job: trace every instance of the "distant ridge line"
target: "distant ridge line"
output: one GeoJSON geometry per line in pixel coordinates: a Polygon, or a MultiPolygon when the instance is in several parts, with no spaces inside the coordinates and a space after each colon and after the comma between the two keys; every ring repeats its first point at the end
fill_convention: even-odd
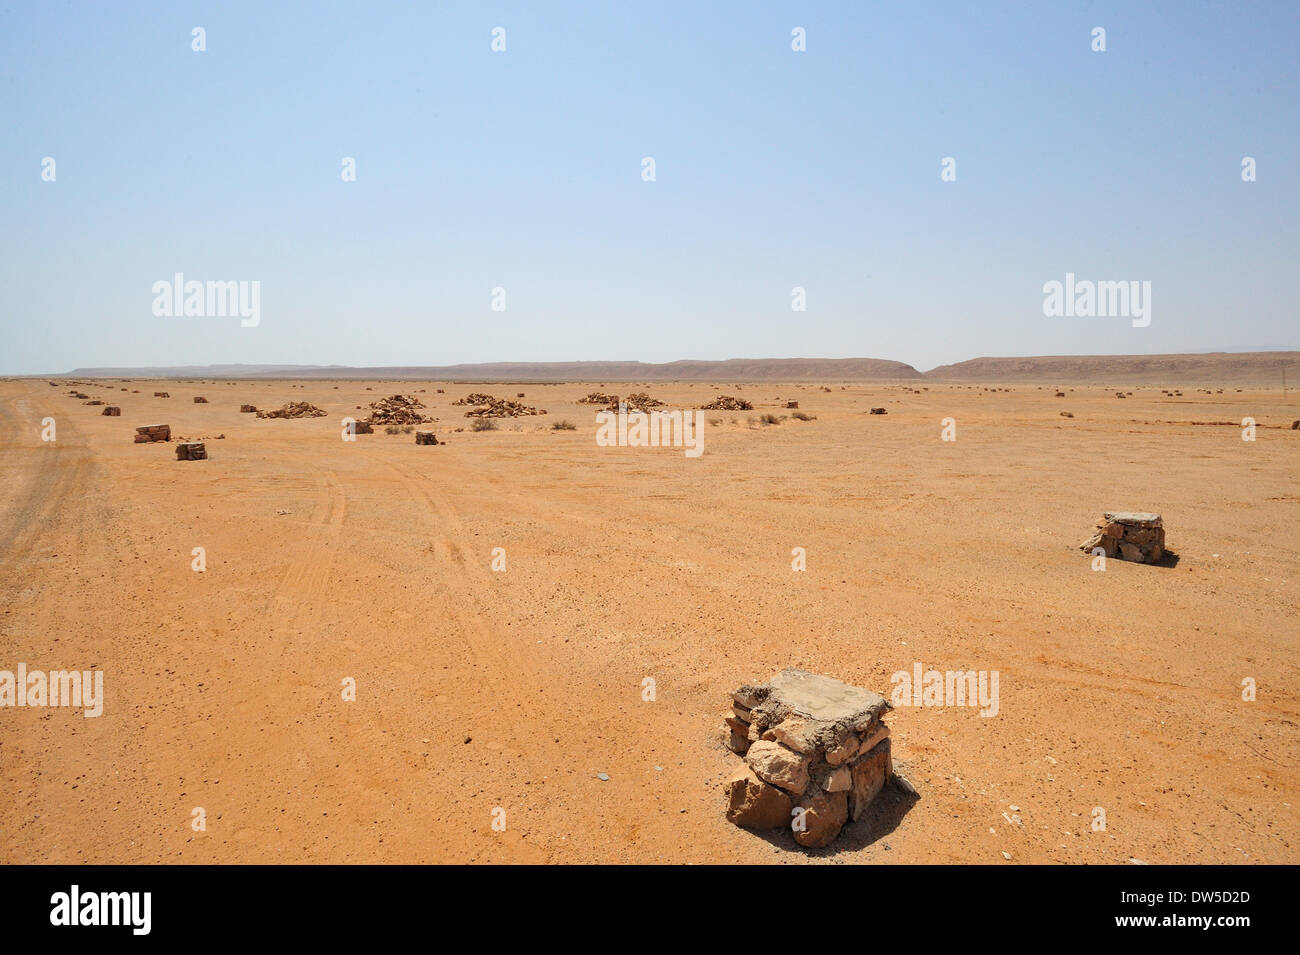
{"type": "Polygon", "coordinates": [[[65,373],[35,377],[219,378],[328,380],[381,379],[467,381],[759,381],[814,381],[921,380],[963,382],[991,381],[1037,383],[1162,383],[1217,382],[1222,384],[1275,383],[1286,370],[1291,383],[1300,383],[1300,351],[1259,351],[1255,352],[1217,352],[1153,355],[982,357],[937,367],[924,373],[904,362],[867,358],[782,358],[674,361],[665,363],[618,361],[468,363],[437,366],[380,366],[229,364],[153,367],[114,367],[80,368],[65,373]]]}

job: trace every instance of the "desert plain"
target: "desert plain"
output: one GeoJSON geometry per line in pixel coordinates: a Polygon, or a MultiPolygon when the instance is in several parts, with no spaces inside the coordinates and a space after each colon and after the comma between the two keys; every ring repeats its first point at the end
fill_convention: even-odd
{"type": "Polygon", "coordinates": [[[35,707],[0,709],[0,862],[276,863],[1295,863],[1300,860],[1300,430],[1300,396],[1271,384],[1140,384],[902,381],[530,382],[64,379],[0,380],[0,668],[103,670],[103,715],[35,707]],[[892,673],[924,669],[998,671],[999,708],[899,706],[888,716],[895,762],[920,793],[914,802],[891,789],[828,850],[798,849],[788,833],[753,833],[725,821],[722,785],[737,763],[718,733],[731,689],[794,665],[890,695],[892,673]],[[705,412],[704,449],[598,447],[592,406],[576,400],[591,391],[647,391],[673,408],[695,408],[723,393],[751,400],[754,411],[705,412]],[[1159,511],[1175,558],[1158,567],[1110,560],[1100,573],[1078,548],[1104,510],[1159,511]],[[409,433],[342,436],[341,420],[390,393],[420,397],[442,445],[417,447],[409,433]],[[454,400],[481,390],[548,410],[475,433],[454,400]],[[159,423],[206,444],[209,461],[176,461],[173,443],[133,444],[134,427],[159,423]],[[239,407],[276,408],[291,400],[317,404],[327,417],[261,421],[239,407]],[[117,418],[66,394],[73,387],[123,409],[117,418]],[[1242,418],[1256,421],[1255,441],[1242,440],[1242,418]],[[804,548],[807,569],[792,570],[793,549],[804,548]],[[41,440],[46,417],[55,419],[57,439],[41,440]]]}

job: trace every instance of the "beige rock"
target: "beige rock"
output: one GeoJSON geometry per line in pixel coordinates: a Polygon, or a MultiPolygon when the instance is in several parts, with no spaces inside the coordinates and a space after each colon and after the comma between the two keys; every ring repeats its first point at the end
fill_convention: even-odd
{"type": "Polygon", "coordinates": [[[733,732],[728,726],[724,726],[722,732],[722,742],[729,750],[742,756],[746,754],[750,746],[750,742],[747,737],[733,732]]]}
{"type": "Polygon", "coordinates": [[[825,722],[859,718],[865,711],[878,715],[888,709],[888,701],[874,692],[847,684],[842,681],[797,669],[789,668],[776,675],[770,682],[772,696],[798,714],[825,722]]]}
{"type": "Polygon", "coordinates": [[[828,775],[821,786],[826,792],[841,792],[850,790],[852,783],[852,770],[847,766],[840,766],[828,775]]]}
{"type": "Polygon", "coordinates": [[[833,766],[838,766],[849,760],[859,751],[860,739],[856,734],[850,732],[844,734],[840,741],[834,746],[826,750],[825,755],[826,761],[833,766]]]}
{"type": "Polygon", "coordinates": [[[749,765],[760,779],[797,795],[802,793],[808,788],[810,757],[799,754],[775,741],[758,740],[750,746],[746,756],[749,765]]]}
{"type": "Polygon", "coordinates": [[[836,838],[848,817],[848,793],[841,791],[831,793],[818,791],[799,801],[799,807],[804,809],[802,830],[794,828],[794,838],[800,845],[811,848],[821,848],[827,846],[836,838]]]}
{"type": "Polygon", "coordinates": [[[728,802],[726,818],[734,824],[756,829],[767,829],[783,827],[790,824],[793,805],[790,797],[779,789],[764,782],[753,773],[748,766],[741,766],[726,783],[728,802]]]}
{"type": "Polygon", "coordinates": [[[749,725],[737,717],[734,713],[728,712],[724,712],[722,715],[724,722],[730,729],[730,731],[743,737],[747,737],[749,725]]]}
{"type": "Polygon", "coordinates": [[[743,707],[751,710],[765,700],[768,692],[767,687],[761,686],[744,685],[732,693],[732,697],[734,702],[743,707]]]}
{"type": "Polygon", "coordinates": [[[849,798],[849,806],[853,820],[856,821],[880,792],[891,775],[890,741],[885,739],[866,754],[858,757],[852,765],[853,784],[849,798]]]}
{"type": "Polygon", "coordinates": [[[866,754],[883,740],[890,737],[890,731],[888,727],[881,724],[871,736],[863,740],[856,754],[866,754]]]}
{"type": "Polygon", "coordinates": [[[819,749],[817,735],[823,725],[794,714],[771,729],[771,738],[804,755],[811,755],[819,749]]]}

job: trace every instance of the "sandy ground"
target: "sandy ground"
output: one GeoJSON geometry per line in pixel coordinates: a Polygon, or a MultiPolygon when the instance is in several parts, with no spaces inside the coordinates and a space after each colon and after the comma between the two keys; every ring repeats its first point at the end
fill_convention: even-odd
{"type": "Polygon", "coordinates": [[[1121,401],[1111,390],[933,384],[656,384],[644,389],[676,406],[695,406],[723,391],[755,401],[754,413],[706,412],[705,453],[596,446],[592,408],[574,400],[600,384],[501,385],[369,382],[95,382],[80,389],[122,407],[122,418],[107,417],[42,380],[0,381],[0,669],[103,669],[105,712],[95,719],[67,709],[0,708],[0,862],[994,862],[1063,863],[1300,862],[1300,598],[1300,430],[1300,396],[1260,390],[1166,397],[1150,386],[1121,401]],[[896,761],[921,792],[914,804],[892,791],[828,851],[804,852],[787,836],[742,831],[724,821],[721,784],[739,760],[720,745],[720,716],[732,687],[796,665],[888,693],[892,672],[924,668],[999,671],[999,713],[987,718],[971,707],[899,707],[890,716],[896,761]],[[1105,508],[1161,511],[1176,567],[1111,563],[1099,573],[1076,548],[1105,508]],[[445,447],[417,447],[408,433],[341,440],[340,418],[395,391],[426,399],[445,447]],[[551,414],[506,421],[498,432],[472,433],[451,400],[473,390],[526,399],[551,414]],[[173,444],[133,445],[134,426],[160,422],[207,443],[211,461],[177,463],[173,444]],[[238,405],[273,406],[308,399],[330,412],[321,419],[256,420],[238,405]],[[752,425],[793,397],[814,420],[752,425]],[[1260,423],[1255,443],[1240,439],[1245,415],[1260,423]],[[807,548],[807,571],[791,571],[793,547],[807,548]],[[940,441],[942,418],[956,419],[957,441],[940,441]],[[41,420],[56,419],[57,441],[41,442],[41,420]],[[191,569],[193,548],[206,548],[206,572],[191,569]],[[1242,701],[1243,679],[1256,680],[1258,699],[1242,701]],[[506,549],[506,571],[491,570],[495,547],[506,549]],[[205,809],[206,832],[191,828],[194,807],[205,809]],[[1105,831],[1091,831],[1096,806],[1106,812],[1105,831]],[[347,677],[356,680],[356,701],[341,698],[347,677]],[[562,417],[578,430],[549,430],[562,417]]]}

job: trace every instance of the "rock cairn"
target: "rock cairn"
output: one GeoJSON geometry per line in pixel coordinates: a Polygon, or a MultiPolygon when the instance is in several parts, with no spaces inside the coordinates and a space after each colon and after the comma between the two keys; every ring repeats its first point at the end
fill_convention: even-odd
{"type": "Polygon", "coordinates": [[[371,412],[365,421],[371,425],[411,425],[427,423],[434,419],[420,413],[426,406],[418,398],[395,394],[369,404],[371,412]]]}
{"type": "Polygon", "coordinates": [[[617,405],[618,400],[618,395],[611,395],[600,392],[592,392],[584,397],[578,399],[578,403],[599,404],[607,405],[611,403],[617,405]]]}
{"type": "Polygon", "coordinates": [[[434,432],[428,431],[417,431],[415,433],[415,443],[418,445],[437,445],[439,443],[434,432]]]}
{"type": "Polygon", "coordinates": [[[201,396],[193,396],[193,403],[208,403],[208,398],[201,396]]]}
{"type": "Polygon", "coordinates": [[[101,416],[120,416],[121,411],[119,406],[108,405],[104,407],[103,411],[101,412],[101,416]]]}
{"type": "Polygon", "coordinates": [[[187,443],[178,443],[176,447],[176,452],[177,460],[188,461],[207,459],[205,445],[201,442],[189,442],[187,443]]]}
{"type": "Polygon", "coordinates": [[[324,417],[327,413],[323,410],[307,402],[290,402],[279,409],[273,410],[258,410],[255,416],[259,418],[291,418],[314,417],[324,417]]]}
{"type": "Polygon", "coordinates": [[[166,442],[171,440],[170,426],[166,424],[137,427],[134,439],[134,443],[166,442]]]}
{"type": "Polygon", "coordinates": [[[495,398],[489,394],[473,393],[452,403],[456,405],[472,405],[476,406],[465,412],[465,417],[511,417],[545,415],[548,411],[526,406],[515,400],[495,398]]]}
{"type": "Polygon", "coordinates": [[[766,684],[742,686],[732,694],[732,709],[724,715],[723,742],[746,761],[726,783],[728,821],[754,830],[790,827],[798,844],[816,849],[830,844],[850,818],[856,822],[893,775],[889,731],[881,719],[891,706],[880,694],[792,667],[779,673],[766,684]]]}
{"type": "Polygon", "coordinates": [[[726,395],[719,395],[717,399],[700,407],[704,410],[736,411],[753,410],[753,405],[749,401],[726,395]]]}
{"type": "Polygon", "coordinates": [[[632,393],[624,398],[614,395],[604,410],[610,412],[621,412],[623,405],[628,412],[635,412],[648,413],[653,409],[665,406],[664,402],[645,393],[632,393]]]}
{"type": "Polygon", "coordinates": [[[158,391],[154,392],[154,397],[166,398],[170,398],[169,393],[164,391],[158,391]]]}
{"type": "Polygon", "coordinates": [[[255,405],[249,404],[241,404],[240,409],[240,413],[256,413],[258,409],[257,409],[255,405]]]}
{"type": "Polygon", "coordinates": [[[1089,553],[1100,546],[1108,558],[1118,557],[1127,561],[1152,564],[1159,562],[1165,555],[1165,536],[1161,516],[1155,513],[1133,512],[1105,512],[1103,518],[1096,523],[1097,532],[1081,545],[1080,549],[1089,553]]]}
{"type": "Polygon", "coordinates": [[[888,413],[886,408],[880,407],[874,407],[870,409],[870,414],[875,415],[884,415],[888,413]]]}

